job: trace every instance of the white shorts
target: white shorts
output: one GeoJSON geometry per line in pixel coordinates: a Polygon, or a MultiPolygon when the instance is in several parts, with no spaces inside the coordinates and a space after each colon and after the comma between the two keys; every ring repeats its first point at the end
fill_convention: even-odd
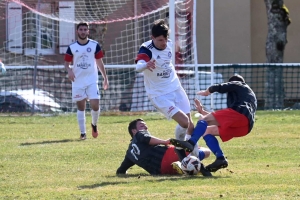
{"type": "Polygon", "coordinates": [[[173,92],[150,99],[151,102],[156,109],[164,115],[167,119],[171,119],[175,113],[176,114],[179,110],[186,114],[190,113],[190,103],[188,97],[185,92],[183,88],[179,88],[173,92]]]}
{"type": "Polygon", "coordinates": [[[72,87],[72,101],[75,102],[80,101],[87,98],[88,100],[91,99],[100,99],[100,95],[98,85],[99,84],[96,83],[89,85],[85,87],[72,87]]]}

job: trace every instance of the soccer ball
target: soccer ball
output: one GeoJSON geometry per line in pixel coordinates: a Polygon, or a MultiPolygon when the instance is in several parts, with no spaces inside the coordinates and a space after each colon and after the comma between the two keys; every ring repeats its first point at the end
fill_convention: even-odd
{"type": "Polygon", "coordinates": [[[195,175],[200,171],[201,165],[201,161],[195,156],[188,156],[186,157],[182,160],[181,165],[182,171],[186,174],[191,175],[195,175]]]}

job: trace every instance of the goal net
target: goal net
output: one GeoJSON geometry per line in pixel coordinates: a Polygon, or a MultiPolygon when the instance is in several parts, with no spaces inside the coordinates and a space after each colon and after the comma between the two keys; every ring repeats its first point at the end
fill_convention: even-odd
{"type": "MultiPolygon", "coordinates": [[[[194,67],[196,59],[195,51],[196,47],[194,32],[196,28],[194,24],[194,0],[186,0],[91,0],[62,1],[38,0],[1,0],[0,5],[0,24],[6,31],[0,31],[0,58],[8,69],[6,75],[0,76],[0,91],[27,90],[41,90],[49,93],[68,111],[74,110],[74,106],[71,102],[71,84],[68,80],[63,66],[64,60],[64,55],[69,44],[76,41],[76,24],[82,21],[88,22],[90,26],[90,38],[99,42],[104,52],[104,61],[110,85],[108,90],[102,91],[102,85],[101,76],[99,76],[99,86],[102,92],[101,96],[101,109],[109,111],[152,111],[156,109],[150,104],[145,92],[143,80],[143,74],[135,71],[134,60],[141,44],[150,39],[151,26],[154,21],[163,18],[176,30],[171,30],[171,37],[174,41],[174,58],[175,66],[183,86],[186,90],[191,100],[195,97],[195,85],[199,85],[198,78],[195,74],[194,67]]],[[[208,82],[203,89],[207,86],[208,82]]]]}

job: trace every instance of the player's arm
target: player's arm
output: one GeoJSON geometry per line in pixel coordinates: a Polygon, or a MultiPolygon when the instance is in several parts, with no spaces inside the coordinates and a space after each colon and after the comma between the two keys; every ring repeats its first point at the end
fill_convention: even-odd
{"type": "Polygon", "coordinates": [[[142,72],[147,69],[151,71],[153,71],[153,68],[154,70],[156,66],[155,64],[155,60],[151,59],[152,57],[152,52],[148,49],[146,47],[142,46],[139,51],[137,56],[135,60],[136,64],[136,71],[138,72],[142,72]]]}
{"type": "Polygon", "coordinates": [[[96,63],[98,67],[99,71],[100,71],[103,78],[103,88],[104,90],[108,89],[109,84],[108,81],[106,72],[102,58],[98,59],[96,59],[96,63]]]}
{"type": "Polygon", "coordinates": [[[145,144],[154,145],[158,145],[163,144],[161,145],[166,145],[170,144],[170,139],[166,140],[164,140],[153,136],[147,131],[143,130],[138,132],[137,132],[135,136],[137,141],[138,141],[145,144]]]}
{"type": "Polygon", "coordinates": [[[149,142],[149,145],[166,145],[170,144],[170,139],[166,140],[162,140],[162,139],[151,136],[151,138],[149,142]]]}
{"type": "Polygon", "coordinates": [[[194,99],[196,110],[197,108],[198,113],[203,114],[201,115],[206,115],[210,113],[211,112],[209,112],[205,110],[204,109],[204,108],[201,102],[199,101],[201,100],[195,99],[194,99]]]}
{"type": "Polygon", "coordinates": [[[109,84],[108,81],[106,72],[102,58],[103,57],[103,53],[99,44],[97,44],[95,54],[96,63],[99,70],[100,71],[103,78],[103,89],[105,90],[107,89],[109,84]]]}
{"type": "Polygon", "coordinates": [[[127,170],[134,165],[136,165],[128,158],[126,156],[121,164],[121,166],[117,169],[116,174],[118,175],[122,175],[126,174],[127,170]]]}
{"type": "Polygon", "coordinates": [[[68,76],[69,80],[71,80],[73,83],[75,79],[75,76],[70,65],[73,59],[73,55],[71,50],[69,46],[68,48],[64,58],[65,61],[64,66],[67,72],[68,72],[68,76]]]}

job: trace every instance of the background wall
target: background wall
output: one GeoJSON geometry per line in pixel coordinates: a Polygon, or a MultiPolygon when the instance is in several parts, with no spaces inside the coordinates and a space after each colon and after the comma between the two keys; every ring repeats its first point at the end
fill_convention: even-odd
{"type": "MultiPolygon", "coordinates": [[[[265,3],[261,0],[215,0],[214,16],[215,42],[215,63],[263,63],[266,61],[265,50],[265,46],[267,34],[267,17],[265,3]]],[[[198,58],[199,63],[210,63],[210,1],[204,0],[199,0],[197,3],[197,36],[198,58]]],[[[300,11],[300,1],[290,0],[285,0],[285,4],[289,9],[292,22],[288,28],[288,43],[285,52],[284,62],[289,63],[295,63],[300,62],[300,42],[299,38],[300,24],[300,19],[299,15],[300,11]]]]}

